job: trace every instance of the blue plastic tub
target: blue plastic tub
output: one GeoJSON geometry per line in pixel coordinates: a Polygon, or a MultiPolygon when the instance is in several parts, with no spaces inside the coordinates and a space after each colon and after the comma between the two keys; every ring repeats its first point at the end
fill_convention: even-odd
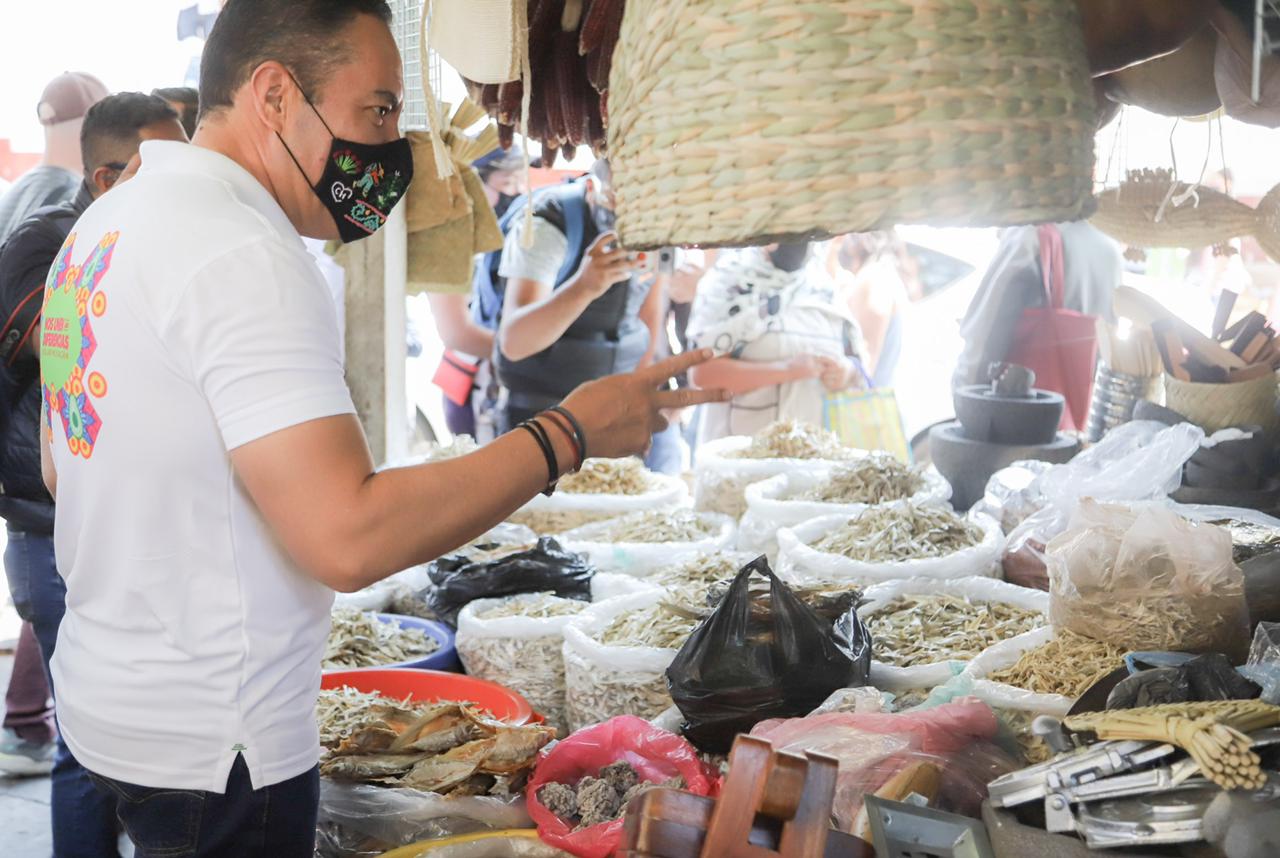
{"type": "MultiPolygon", "coordinates": [[[[394,622],[401,628],[421,629],[428,636],[436,640],[439,645],[437,650],[419,659],[354,669],[357,670],[382,670],[392,668],[408,668],[459,672],[461,666],[456,651],[454,631],[442,623],[404,615],[378,613],[374,614],[380,622],[394,622]]],[[[325,670],[324,673],[346,672],[350,669],[325,670]]]]}

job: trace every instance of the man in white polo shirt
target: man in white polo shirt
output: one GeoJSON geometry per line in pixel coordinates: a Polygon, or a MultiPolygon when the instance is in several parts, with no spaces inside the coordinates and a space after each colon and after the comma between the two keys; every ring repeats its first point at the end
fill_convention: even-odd
{"type": "Polygon", "coordinates": [[[445,552],[491,528],[588,454],[611,457],[641,452],[664,422],[660,410],[721,398],[719,393],[658,391],[668,376],[708,356],[700,353],[584,386],[550,412],[461,460],[376,473],[343,379],[334,308],[323,279],[298,236],[352,240],[376,231],[407,186],[413,166],[397,127],[402,89],[400,62],[384,0],[228,0],[205,47],[201,76],[202,117],[193,145],[147,143],[137,177],[90,207],[75,226],[48,277],[41,339],[47,480],[57,495],[56,549],[69,594],[53,665],[63,734],[74,755],[111,795],[140,856],[311,856],[316,812],[318,745],[314,705],[333,589],[351,591],[445,552]]]}

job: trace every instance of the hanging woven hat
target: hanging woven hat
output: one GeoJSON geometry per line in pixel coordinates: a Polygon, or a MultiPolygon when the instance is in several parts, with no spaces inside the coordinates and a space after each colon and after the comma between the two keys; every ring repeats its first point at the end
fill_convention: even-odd
{"type": "Polygon", "coordinates": [[[823,3],[788,0],[652,0],[628,3],[610,77],[608,144],[618,198],[618,227],[623,245],[636,249],[675,244],[747,245],[785,237],[817,237],[881,229],[898,223],[991,226],[1080,219],[1092,211],[1094,102],[1078,14],[1073,0],[832,0],[823,3]]]}

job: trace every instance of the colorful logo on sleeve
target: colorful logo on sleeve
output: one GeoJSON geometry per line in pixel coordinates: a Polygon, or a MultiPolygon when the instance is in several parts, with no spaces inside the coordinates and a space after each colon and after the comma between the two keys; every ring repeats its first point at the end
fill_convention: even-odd
{"type": "Polygon", "coordinates": [[[72,262],[77,235],[69,235],[50,270],[46,284],[41,341],[41,364],[43,393],[51,430],[60,423],[71,454],[90,459],[102,425],[94,403],[107,395],[107,380],[90,366],[97,344],[91,320],[104,316],[107,309],[107,296],[99,287],[111,263],[119,234],[113,231],[102,238],[80,266],[72,262]]]}

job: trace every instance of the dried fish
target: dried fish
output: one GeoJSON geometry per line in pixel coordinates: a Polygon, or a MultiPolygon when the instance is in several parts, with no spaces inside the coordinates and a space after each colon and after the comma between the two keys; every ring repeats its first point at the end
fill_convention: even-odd
{"type": "Polygon", "coordinates": [[[374,614],[351,609],[336,609],[332,615],[330,632],[322,665],[324,669],[352,669],[397,663],[428,655],[439,648],[439,643],[420,629],[401,627],[395,621],[383,622],[374,614]]]}
{"type": "Polygon", "coordinates": [[[688,509],[678,509],[670,511],[647,510],[630,513],[608,521],[583,533],[581,537],[593,542],[618,543],[673,543],[701,541],[716,536],[721,527],[714,518],[688,509]]]}
{"type": "Polygon", "coordinates": [[[732,555],[721,553],[701,554],[682,564],[654,575],[648,580],[667,591],[669,597],[663,602],[669,608],[693,616],[700,616],[707,608],[709,595],[713,586],[731,579],[739,570],[742,563],[732,555]]]}
{"type": "Polygon", "coordinates": [[[775,459],[782,458],[822,460],[841,460],[854,458],[858,452],[843,445],[834,433],[796,420],[780,420],[771,424],[755,436],[748,447],[726,454],[726,458],[755,459],[775,459]]]}
{"type": "Polygon", "coordinates": [[[566,599],[555,596],[551,593],[526,594],[528,597],[514,597],[502,600],[500,604],[488,608],[476,614],[477,619],[488,620],[516,616],[532,619],[542,619],[580,613],[588,604],[579,600],[566,599]]]}
{"type": "Polygon", "coordinates": [[[616,511],[609,511],[578,509],[549,510],[535,509],[521,509],[511,515],[508,522],[528,527],[540,536],[549,535],[558,535],[582,526],[608,520],[616,516],[616,511]]]}
{"type": "Polygon", "coordinates": [[[637,458],[607,459],[592,458],[586,461],[577,473],[565,475],[557,484],[557,490],[571,494],[602,494],[631,496],[640,495],[652,490],[654,486],[653,474],[637,458]]]}
{"type": "Polygon", "coordinates": [[[505,794],[532,769],[539,751],[555,737],[555,729],[540,725],[511,726],[491,719],[464,703],[449,701],[425,704],[396,701],[374,694],[362,694],[348,688],[321,693],[320,720],[322,740],[328,751],[321,763],[321,775],[331,778],[414,788],[445,794],[482,794],[498,790],[505,794]]]}
{"type": "Polygon", "coordinates": [[[941,593],[900,596],[864,618],[874,642],[874,656],[878,661],[892,666],[905,667],[954,659],[961,660],[970,659],[992,644],[1042,626],[1047,619],[1039,612],[996,601],[987,601],[941,593]]]}
{"type": "Polygon", "coordinates": [[[473,437],[464,434],[454,436],[453,440],[447,445],[432,444],[425,455],[425,461],[429,462],[442,461],[463,456],[478,450],[479,446],[473,437]]]}
{"type": "Polygon", "coordinates": [[[1062,695],[1072,698],[1078,697],[1098,681],[1123,663],[1125,650],[1075,633],[1058,627],[1052,640],[1023,654],[1015,664],[1008,668],[991,673],[987,679],[1037,693],[1062,695]]]}
{"type": "Polygon", "coordinates": [[[946,556],[981,543],[984,536],[982,528],[948,509],[937,507],[921,507],[905,503],[869,507],[850,519],[844,526],[828,534],[813,545],[814,550],[840,555],[865,563],[899,562],[914,559],[946,556]]]}
{"type": "Polygon", "coordinates": [[[849,504],[854,503],[875,504],[909,498],[925,486],[923,468],[909,466],[891,454],[876,451],[838,468],[825,481],[806,491],[798,492],[785,499],[849,504]]]}
{"type": "Polygon", "coordinates": [[[656,604],[647,608],[620,614],[599,634],[598,641],[608,646],[642,646],[662,648],[676,648],[682,645],[696,625],[695,621],[677,615],[661,604],[656,604]]]}
{"type": "Polygon", "coordinates": [[[1038,714],[1026,710],[1006,709],[995,709],[996,715],[1008,730],[1018,744],[1022,759],[1028,765],[1033,765],[1047,761],[1055,754],[1045,740],[1033,732],[1032,725],[1038,714]]]}

